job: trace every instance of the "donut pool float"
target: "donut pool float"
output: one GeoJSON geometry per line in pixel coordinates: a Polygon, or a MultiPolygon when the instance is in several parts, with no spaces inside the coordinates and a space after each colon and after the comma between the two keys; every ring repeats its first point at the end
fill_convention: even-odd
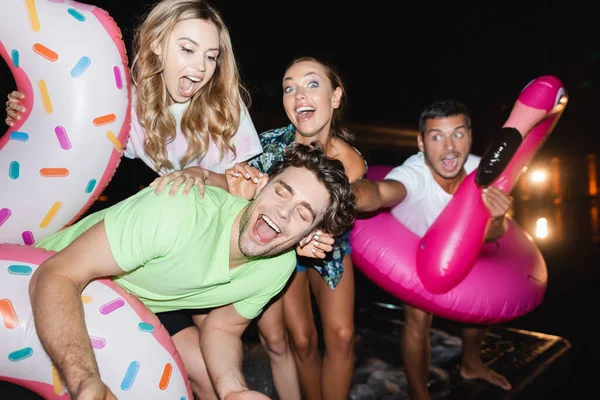
{"type": "MultiPolygon", "coordinates": [[[[155,315],[134,296],[129,294],[110,280],[102,279],[93,281],[82,291],[82,298],[86,325],[102,379],[119,399],[163,399],[190,400],[194,399],[183,364],[169,335],[155,315]]],[[[0,244],[0,379],[26,388],[47,399],[66,399],[70,398],[48,356],[41,344],[36,332],[29,296],[29,283],[32,275],[40,264],[54,253],[36,247],[12,244],[0,244]]]]}
{"type": "Polygon", "coordinates": [[[10,69],[18,90],[26,95],[23,105],[28,110],[0,139],[0,242],[30,245],[75,222],[95,201],[111,179],[120,160],[129,135],[130,103],[128,61],[120,30],[106,11],[92,5],[62,0],[2,0],[0,11],[0,53],[10,69]]]}
{"type": "MultiPolygon", "coordinates": [[[[493,243],[484,243],[484,236],[490,216],[481,198],[482,188],[475,183],[476,170],[467,176],[449,203],[422,238],[407,229],[386,210],[356,220],[350,235],[353,262],[367,277],[383,289],[405,302],[423,310],[456,321],[470,323],[495,323],[507,321],[523,315],[535,309],[543,300],[547,284],[547,268],[541,253],[530,236],[512,219],[508,218],[508,229],[500,239],[493,243]]],[[[525,137],[498,178],[491,184],[509,194],[520,176],[550,134],[565,108],[568,98],[560,80],[552,76],[544,76],[533,80],[520,93],[510,118],[514,119],[521,113],[544,111],[547,115],[525,137]]],[[[382,180],[392,166],[369,166],[368,179],[382,180]]]]}

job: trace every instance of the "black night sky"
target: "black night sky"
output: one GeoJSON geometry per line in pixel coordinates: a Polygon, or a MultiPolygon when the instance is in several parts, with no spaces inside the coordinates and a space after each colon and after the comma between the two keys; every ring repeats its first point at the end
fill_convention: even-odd
{"type": "MultiPolygon", "coordinates": [[[[280,81],[288,62],[296,55],[314,55],[325,58],[336,66],[347,86],[349,105],[347,119],[352,122],[415,125],[420,111],[426,104],[441,96],[454,96],[463,100],[472,111],[476,138],[474,151],[481,151],[485,143],[484,135],[504,122],[520,90],[533,78],[548,74],[555,75],[564,82],[571,101],[546,147],[558,151],[589,152],[591,143],[599,149],[594,120],[596,108],[600,103],[600,28],[591,9],[566,2],[470,2],[466,1],[440,2],[389,2],[379,1],[350,3],[334,0],[315,2],[255,2],[220,0],[213,2],[220,11],[229,27],[244,82],[252,91],[254,112],[282,113],[280,81]]],[[[114,13],[118,22],[121,17],[125,35],[141,9],[132,5],[125,9],[113,7],[114,0],[106,4],[106,9],[114,13]]]]}
{"type": "MultiPolygon", "coordinates": [[[[487,134],[504,123],[520,90],[531,80],[541,75],[552,74],[563,80],[571,99],[557,127],[543,149],[558,154],[583,154],[596,151],[600,148],[595,119],[600,98],[600,27],[591,6],[557,1],[487,2],[454,1],[450,2],[356,2],[325,0],[318,2],[213,0],[229,28],[243,81],[252,94],[252,112],[285,115],[281,103],[280,79],[289,61],[297,55],[314,55],[331,62],[339,71],[347,86],[349,106],[346,118],[353,123],[415,126],[420,110],[428,103],[442,96],[453,96],[463,100],[472,111],[475,137],[473,152],[481,153],[485,147],[487,134]]],[[[130,45],[134,27],[151,5],[151,1],[85,0],[108,11],[121,27],[126,43],[130,45]]],[[[0,81],[0,89],[11,90],[10,76],[0,81]]],[[[261,126],[258,119],[257,128],[266,130],[275,126],[261,126]]]]}

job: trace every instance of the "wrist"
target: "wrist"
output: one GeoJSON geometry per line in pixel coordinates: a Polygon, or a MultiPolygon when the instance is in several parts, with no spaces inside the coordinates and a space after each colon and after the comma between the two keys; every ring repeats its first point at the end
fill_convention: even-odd
{"type": "Polygon", "coordinates": [[[211,176],[210,171],[206,170],[207,169],[202,169],[202,177],[204,181],[205,184],[210,181],[211,176]]]}
{"type": "Polygon", "coordinates": [[[219,399],[223,399],[231,393],[240,392],[248,390],[248,388],[242,376],[240,371],[229,371],[216,379],[214,385],[219,398],[219,399]]]}
{"type": "Polygon", "coordinates": [[[93,386],[99,384],[104,385],[99,375],[93,373],[89,373],[84,377],[79,380],[78,384],[73,385],[73,390],[71,393],[75,398],[83,391],[89,386],[93,386]]]}
{"type": "Polygon", "coordinates": [[[496,223],[500,223],[504,221],[505,215],[503,214],[504,215],[497,216],[492,218],[492,222],[496,223]]]}

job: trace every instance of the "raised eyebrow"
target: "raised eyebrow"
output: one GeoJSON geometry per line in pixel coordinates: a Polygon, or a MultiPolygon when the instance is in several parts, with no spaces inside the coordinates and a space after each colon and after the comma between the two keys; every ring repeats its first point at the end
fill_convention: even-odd
{"type": "MultiPolygon", "coordinates": [[[[304,207],[311,213],[313,221],[316,220],[316,214],[313,209],[311,205],[307,202],[303,200],[300,204],[304,207]]],[[[292,196],[296,193],[295,192],[291,186],[282,180],[279,180],[278,183],[282,186],[288,191],[289,191],[292,196]]]]}
{"type": "MultiPolygon", "coordinates": [[[[321,76],[316,72],[312,72],[312,71],[307,73],[303,76],[306,77],[311,75],[315,75],[321,78],[321,76]]],[[[291,77],[285,77],[283,80],[283,82],[290,81],[294,79],[291,77]]]]}
{"type": "MultiPolygon", "coordinates": [[[[427,135],[431,133],[442,133],[442,131],[441,129],[433,128],[425,132],[426,136],[427,135]]],[[[466,125],[460,125],[453,128],[452,133],[456,132],[457,130],[464,129],[468,129],[466,125]]]]}
{"type": "Polygon", "coordinates": [[[311,75],[315,75],[319,77],[320,78],[321,76],[316,72],[312,71],[307,73],[303,76],[306,77],[307,77],[311,75]]]}

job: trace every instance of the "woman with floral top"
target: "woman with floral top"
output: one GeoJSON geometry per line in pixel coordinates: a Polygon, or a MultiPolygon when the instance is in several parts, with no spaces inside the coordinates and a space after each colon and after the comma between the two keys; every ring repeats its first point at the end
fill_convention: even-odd
{"type": "MultiPolygon", "coordinates": [[[[324,399],[328,400],[347,399],[350,391],[354,362],[354,282],[353,267],[350,255],[349,232],[334,238],[322,232],[317,232],[311,249],[313,258],[299,256],[296,273],[283,296],[265,310],[258,321],[259,334],[272,360],[286,355],[288,351],[288,336],[296,361],[300,383],[304,397],[313,400],[324,399]],[[316,300],[323,327],[325,350],[322,360],[318,348],[318,338],[311,305],[311,289],[316,300]]],[[[291,125],[267,131],[260,135],[263,153],[245,163],[237,163],[232,169],[249,179],[256,179],[259,173],[268,173],[274,163],[284,158],[287,150],[296,143],[308,144],[317,141],[321,143],[329,156],[343,162],[350,183],[361,178],[366,172],[366,163],[360,153],[349,143],[351,135],[342,124],[342,114],[346,101],[344,86],[339,76],[327,65],[313,58],[301,58],[293,61],[286,71],[283,80],[283,104],[291,125]]],[[[292,377],[288,375],[288,394],[295,390],[292,377]]]]}

